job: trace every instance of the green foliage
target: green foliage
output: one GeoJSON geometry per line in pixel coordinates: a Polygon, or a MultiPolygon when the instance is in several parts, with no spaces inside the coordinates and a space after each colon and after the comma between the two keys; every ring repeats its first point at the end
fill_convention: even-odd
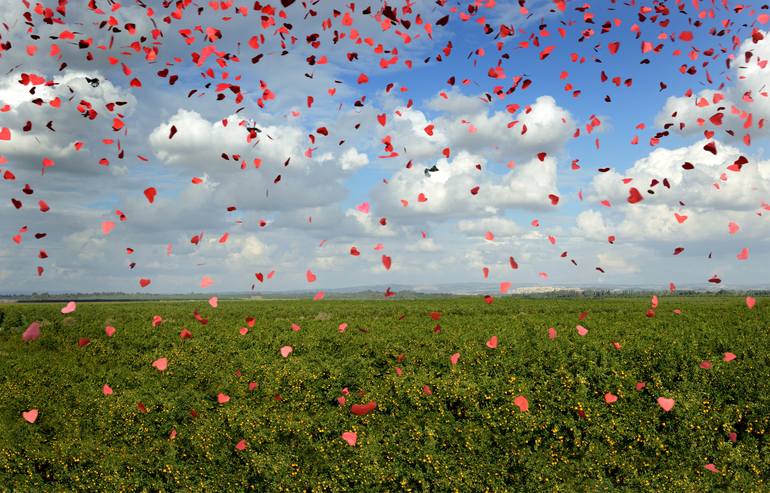
{"type": "Polygon", "coordinates": [[[203,302],[83,303],[70,316],[59,313],[62,304],[2,305],[0,313],[0,488],[23,491],[46,490],[382,491],[644,491],[769,491],[770,467],[770,340],[768,298],[749,311],[741,298],[666,297],[654,318],[646,317],[649,299],[498,299],[488,306],[479,298],[400,301],[222,301],[216,310],[203,302]],[[23,343],[21,334],[31,321],[41,321],[42,337],[23,343]],[[363,417],[351,414],[349,404],[377,401],[377,410],[363,417]],[[658,396],[675,398],[675,408],[666,414],[656,403],[658,396]],[[357,431],[358,443],[352,448],[340,438],[343,431],[357,431]],[[33,407],[40,411],[36,423],[27,423],[20,414],[33,407]],[[168,358],[168,370],[160,373],[151,364],[160,357],[168,358]],[[520,412],[513,399],[526,395],[530,411],[520,412]],[[247,335],[238,333],[248,316],[257,320],[247,335]],[[493,335],[500,337],[498,349],[488,349],[484,343],[493,335]],[[344,387],[350,390],[345,407],[336,402],[344,387]],[[195,308],[210,322],[203,326],[192,317],[195,308]],[[278,354],[284,344],[295,349],[287,359],[278,354]],[[575,333],[577,322],[590,329],[584,338],[575,333]],[[224,406],[216,402],[219,391],[232,397],[224,406]],[[184,326],[195,335],[187,341],[178,336],[184,326]],[[618,396],[617,403],[605,404],[606,391],[618,396]],[[106,324],[118,328],[113,338],[104,334],[106,324]],[[164,317],[160,327],[151,327],[154,314],[164,317]],[[721,359],[727,350],[738,357],[729,363],[721,359]],[[559,337],[549,341],[548,327],[556,327],[559,337]],[[448,360],[454,352],[462,354],[456,367],[448,360]],[[104,383],[114,388],[111,397],[102,394],[104,383]],[[708,462],[717,465],[718,474],[703,469],[708,462]],[[699,362],[709,359],[714,367],[701,370],[699,362]],[[243,452],[234,448],[241,439],[249,445],[243,452]],[[86,337],[91,343],[79,348],[78,339],[86,337]],[[638,381],[647,382],[643,391],[634,390],[638,381]],[[337,330],[341,322],[349,324],[344,334],[337,330]],[[437,322],[429,316],[434,311],[442,313],[437,322]]]}

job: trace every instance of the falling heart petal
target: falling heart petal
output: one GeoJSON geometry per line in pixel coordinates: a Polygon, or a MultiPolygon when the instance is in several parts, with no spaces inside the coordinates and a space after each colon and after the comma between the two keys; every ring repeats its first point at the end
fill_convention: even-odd
{"type": "Polygon", "coordinates": [[[746,304],[749,309],[753,309],[756,304],[756,299],[750,296],[747,296],[745,302],[746,300],[746,304]]]}
{"type": "Polygon", "coordinates": [[[557,332],[555,328],[553,327],[552,327],[548,329],[548,337],[550,340],[554,340],[557,336],[557,332]]]}
{"type": "Polygon", "coordinates": [[[154,361],[152,365],[155,368],[159,371],[162,372],[166,370],[168,366],[168,362],[167,358],[163,357],[154,361]]]}
{"type": "Polygon", "coordinates": [[[356,404],[352,405],[350,410],[352,414],[359,415],[364,415],[368,414],[372,412],[376,409],[377,405],[375,401],[371,401],[366,404],[356,404]]]}
{"type": "Polygon", "coordinates": [[[26,342],[33,341],[39,338],[41,334],[41,325],[37,322],[32,322],[28,327],[22,334],[22,339],[26,342]]]}
{"type": "Polygon", "coordinates": [[[22,412],[22,416],[24,420],[31,424],[35,423],[38,417],[39,413],[37,409],[30,409],[30,410],[22,412]]]}
{"type": "Polygon", "coordinates": [[[357,442],[357,433],[355,432],[344,432],[341,436],[343,440],[347,442],[349,446],[355,446],[357,442]]]}
{"type": "Polygon", "coordinates": [[[674,406],[676,401],[672,398],[658,397],[657,401],[659,405],[665,412],[669,412],[674,406]]]}
{"type": "Polygon", "coordinates": [[[293,351],[293,350],[292,346],[284,346],[280,348],[280,354],[281,354],[283,358],[287,358],[293,351]]]}
{"type": "Polygon", "coordinates": [[[72,301],[70,301],[61,309],[61,313],[64,314],[68,314],[74,312],[76,309],[76,302],[72,301]]]}
{"type": "Polygon", "coordinates": [[[498,344],[498,338],[497,336],[493,336],[486,342],[486,346],[491,349],[493,349],[497,348],[498,344]]]}
{"type": "Polygon", "coordinates": [[[220,392],[220,393],[217,394],[217,402],[221,405],[228,403],[231,399],[229,395],[220,392]]]}
{"type": "Polygon", "coordinates": [[[677,213],[674,214],[676,221],[680,224],[684,223],[688,218],[688,216],[686,215],[681,215],[677,213]]]}
{"type": "Polygon", "coordinates": [[[217,308],[218,306],[218,299],[215,295],[214,297],[211,297],[208,301],[209,305],[213,308],[217,308]]]}
{"type": "Polygon", "coordinates": [[[576,328],[577,333],[582,337],[586,336],[588,332],[588,329],[581,325],[577,325],[576,328]]]}
{"type": "Polygon", "coordinates": [[[450,356],[450,361],[452,365],[456,365],[458,362],[460,357],[460,353],[458,352],[459,353],[455,353],[450,356]]]}
{"type": "Polygon", "coordinates": [[[514,400],[514,404],[518,407],[521,412],[527,412],[529,408],[529,403],[527,399],[527,398],[522,395],[518,395],[514,400]]]}

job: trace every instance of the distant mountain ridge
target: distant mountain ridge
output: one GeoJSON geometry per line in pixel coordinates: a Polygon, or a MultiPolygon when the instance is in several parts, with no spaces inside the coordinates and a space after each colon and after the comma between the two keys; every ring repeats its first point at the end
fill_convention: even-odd
{"type": "MultiPolygon", "coordinates": [[[[508,293],[500,293],[498,283],[454,283],[431,285],[374,285],[323,289],[326,299],[376,299],[385,298],[385,293],[389,288],[396,299],[410,299],[414,298],[491,295],[496,297],[511,296],[573,297],[621,296],[651,294],[666,294],[668,290],[654,285],[608,285],[600,286],[554,285],[536,286],[524,284],[510,286],[508,293]]],[[[199,292],[183,293],[134,293],[112,292],[78,293],[36,293],[0,294],[0,300],[8,302],[34,302],[79,300],[84,301],[206,300],[213,296],[223,299],[298,299],[311,298],[316,294],[317,290],[298,290],[266,291],[240,291],[203,293],[199,292]]],[[[770,294],[770,285],[752,286],[733,286],[729,287],[715,286],[681,285],[675,293],[682,295],[693,294],[770,294]]]]}

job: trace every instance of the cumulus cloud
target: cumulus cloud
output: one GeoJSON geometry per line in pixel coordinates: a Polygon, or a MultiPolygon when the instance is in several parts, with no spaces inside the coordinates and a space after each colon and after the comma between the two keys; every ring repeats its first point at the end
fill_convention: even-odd
{"type": "Polygon", "coordinates": [[[763,32],[764,39],[754,42],[751,38],[744,40],[738,50],[738,54],[732,62],[734,84],[721,90],[705,89],[688,96],[673,96],[668,98],[655,120],[657,126],[662,127],[668,125],[671,131],[685,136],[702,135],[705,130],[715,130],[719,139],[741,141],[749,135],[747,142],[766,136],[770,128],[764,120],[770,119],[770,97],[768,93],[767,81],[770,70],[767,65],[767,61],[770,57],[770,32],[763,32]]]}
{"type": "Polygon", "coordinates": [[[758,207],[770,194],[770,162],[743,154],[738,148],[715,141],[717,153],[713,154],[703,148],[710,141],[702,140],[688,146],[674,149],[658,148],[621,174],[613,170],[597,175],[592,181],[591,198],[595,200],[609,199],[613,203],[624,204],[629,186],[636,187],[643,193],[645,205],[666,203],[672,205],[682,201],[685,207],[696,208],[715,208],[723,210],[749,209],[758,207]],[[737,172],[727,169],[742,156],[748,161],[737,172]],[[623,178],[631,178],[632,182],[628,186],[622,183],[623,178]],[[692,169],[685,169],[686,162],[692,164],[692,169]]]}

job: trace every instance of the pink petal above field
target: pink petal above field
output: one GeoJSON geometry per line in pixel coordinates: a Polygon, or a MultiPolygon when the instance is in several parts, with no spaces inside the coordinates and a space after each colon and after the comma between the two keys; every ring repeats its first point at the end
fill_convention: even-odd
{"type": "Polygon", "coordinates": [[[24,420],[31,424],[35,423],[38,417],[39,413],[37,409],[30,409],[30,410],[22,412],[22,416],[24,420]]]}
{"type": "Polygon", "coordinates": [[[107,337],[113,337],[116,332],[116,328],[111,326],[106,326],[105,329],[105,333],[107,337]]]}
{"type": "Polygon", "coordinates": [[[39,322],[32,322],[28,327],[22,334],[22,339],[26,342],[33,341],[39,338],[41,334],[41,330],[39,322]]]}
{"type": "Polygon", "coordinates": [[[669,412],[674,406],[675,404],[675,400],[671,398],[659,397],[657,401],[659,405],[665,412],[669,412]]]}
{"type": "Polygon", "coordinates": [[[221,405],[225,404],[230,401],[230,396],[220,392],[217,396],[217,402],[221,405]]]}
{"type": "Polygon", "coordinates": [[[349,446],[355,446],[357,442],[357,433],[355,432],[344,432],[341,436],[344,441],[346,441],[349,446]]]}
{"type": "Polygon", "coordinates": [[[366,404],[356,404],[352,405],[350,410],[352,414],[359,415],[359,416],[368,414],[374,411],[377,406],[376,401],[371,401],[366,404]]]}
{"type": "Polygon", "coordinates": [[[529,404],[527,398],[522,395],[518,395],[514,400],[514,404],[518,407],[521,412],[527,412],[529,408],[529,404]]]}
{"type": "Polygon", "coordinates": [[[156,360],[151,365],[159,371],[162,372],[166,370],[168,366],[168,362],[167,358],[163,357],[156,360]]]}
{"type": "Polygon", "coordinates": [[[450,356],[450,361],[452,365],[456,365],[458,362],[460,357],[460,353],[458,352],[459,353],[455,353],[450,356]]]}
{"type": "Polygon", "coordinates": [[[61,309],[61,313],[64,314],[68,314],[74,312],[76,309],[76,302],[72,301],[70,301],[61,309]]]}
{"type": "Polygon", "coordinates": [[[293,351],[293,347],[291,346],[284,346],[280,348],[280,353],[282,357],[287,358],[293,351]]]}
{"type": "Polygon", "coordinates": [[[581,325],[577,325],[576,328],[577,333],[582,337],[586,336],[588,332],[588,329],[581,325]]]}
{"type": "Polygon", "coordinates": [[[615,403],[618,399],[619,398],[615,395],[609,392],[608,392],[604,395],[604,399],[607,404],[611,404],[615,403]]]}
{"type": "Polygon", "coordinates": [[[486,346],[491,349],[493,349],[497,348],[498,344],[498,338],[497,336],[493,336],[486,342],[486,346]]]}

